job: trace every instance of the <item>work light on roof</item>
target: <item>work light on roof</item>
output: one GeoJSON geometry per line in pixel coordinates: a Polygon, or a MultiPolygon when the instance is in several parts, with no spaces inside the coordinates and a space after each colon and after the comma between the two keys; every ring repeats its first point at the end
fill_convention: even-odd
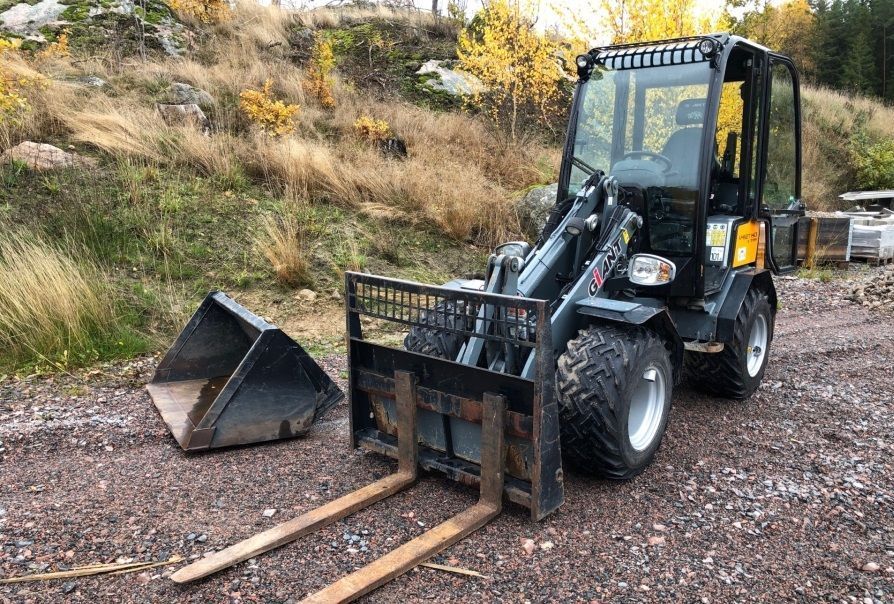
{"type": "Polygon", "coordinates": [[[699,42],[698,49],[705,57],[709,58],[713,56],[717,53],[719,45],[717,41],[713,39],[709,38],[704,38],[699,42]]]}
{"type": "Polygon", "coordinates": [[[575,60],[578,76],[584,80],[588,79],[590,74],[590,70],[592,66],[592,59],[590,55],[586,54],[582,54],[577,56],[575,60]]]}

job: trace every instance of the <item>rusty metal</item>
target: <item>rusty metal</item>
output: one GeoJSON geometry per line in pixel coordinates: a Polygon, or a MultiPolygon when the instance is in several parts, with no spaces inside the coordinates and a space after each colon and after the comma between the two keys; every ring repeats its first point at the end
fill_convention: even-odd
{"type": "Polygon", "coordinates": [[[368,593],[401,575],[482,527],[501,512],[502,505],[505,447],[504,433],[506,401],[503,396],[485,393],[483,404],[481,443],[481,475],[479,500],[476,504],[364,567],[346,576],[318,592],[302,600],[305,604],[336,604],[350,602],[368,593]]]}
{"type": "Polygon", "coordinates": [[[343,393],[301,347],[278,328],[250,312],[221,292],[212,292],[205,299],[160,363],[147,389],[167,426],[184,450],[197,450],[260,442],[302,435],[327,411],[344,398],[343,393]]]}
{"type": "Polygon", "coordinates": [[[452,479],[474,487],[480,483],[480,450],[483,398],[487,391],[506,396],[505,429],[510,447],[503,469],[508,473],[502,487],[509,500],[530,508],[532,518],[539,520],[560,506],[563,500],[558,414],[554,388],[555,368],[549,302],[464,289],[457,290],[356,273],[346,273],[346,292],[352,444],[395,457],[397,452],[394,436],[394,371],[412,371],[418,378],[416,403],[419,410],[420,467],[442,472],[452,479]],[[361,316],[400,326],[429,326],[433,308],[439,313],[454,313],[449,321],[435,313],[438,330],[484,341],[486,347],[510,347],[519,362],[514,373],[454,362],[375,343],[365,338],[361,316]]]}
{"type": "Polygon", "coordinates": [[[187,583],[209,575],[248,559],[286,544],[369,506],[412,485],[417,477],[416,415],[415,398],[415,376],[406,372],[400,372],[394,375],[397,383],[397,404],[400,410],[398,430],[404,437],[398,447],[398,471],[386,477],[295,518],[242,541],[187,566],[174,573],[171,578],[175,583],[187,583]]]}
{"type": "MultiPolygon", "coordinates": [[[[429,388],[417,387],[417,407],[426,410],[459,418],[470,422],[481,423],[482,419],[483,407],[481,402],[429,388]]],[[[357,369],[356,387],[378,399],[394,399],[394,379],[361,369],[357,369]]],[[[533,438],[533,418],[529,415],[509,410],[506,414],[506,432],[508,436],[514,436],[529,440],[533,438]]],[[[393,423],[393,419],[386,415],[381,405],[373,401],[373,411],[377,425],[389,426],[383,431],[389,434],[394,434],[390,427],[393,423]]]]}

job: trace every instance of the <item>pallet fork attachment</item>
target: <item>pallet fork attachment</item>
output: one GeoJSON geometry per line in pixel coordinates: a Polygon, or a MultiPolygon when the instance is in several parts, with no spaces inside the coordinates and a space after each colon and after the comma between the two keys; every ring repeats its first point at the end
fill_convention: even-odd
{"type": "MultiPolygon", "coordinates": [[[[323,603],[350,602],[408,571],[483,526],[500,513],[502,506],[503,476],[502,468],[505,451],[504,431],[506,402],[503,396],[489,394],[485,396],[482,432],[482,476],[479,502],[409,542],[305,599],[306,603],[323,603]]],[[[415,376],[407,371],[395,374],[397,385],[398,427],[398,470],[393,474],[291,520],[236,544],[179,570],[170,577],[177,583],[185,583],[196,580],[307,535],[402,490],[415,482],[417,474],[417,449],[415,376]]]]}
{"type": "MultiPolygon", "coordinates": [[[[333,523],[414,484],[419,468],[442,472],[452,479],[480,488],[478,503],[305,599],[309,603],[348,602],[366,594],[426,560],[485,525],[501,512],[504,494],[508,500],[530,508],[532,518],[537,521],[557,508],[563,502],[563,483],[558,434],[558,412],[554,396],[553,346],[547,301],[464,290],[454,290],[354,273],[346,274],[351,434],[351,444],[397,458],[398,471],[380,480],[178,570],[171,579],[179,584],[193,581],[280,546],[333,523]],[[401,329],[430,325],[430,313],[446,304],[459,314],[447,329],[484,340],[486,346],[513,347],[519,374],[500,371],[493,367],[472,366],[402,349],[364,337],[362,317],[371,324],[396,326],[401,329]]],[[[393,330],[383,328],[385,342],[393,342],[393,330]]]]}

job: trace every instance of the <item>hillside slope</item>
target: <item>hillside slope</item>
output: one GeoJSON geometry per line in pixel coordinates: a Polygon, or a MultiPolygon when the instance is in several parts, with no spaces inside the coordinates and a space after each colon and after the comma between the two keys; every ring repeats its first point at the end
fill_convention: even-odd
{"type": "MultiPolygon", "coordinates": [[[[481,268],[492,244],[523,236],[515,203],[530,186],[555,181],[559,154],[556,138],[529,136],[513,143],[418,71],[426,62],[455,58],[457,24],[425,14],[366,8],[287,13],[242,1],[216,25],[201,15],[182,20],[163,3],[132,4],[93,0],[67,4],[44,0],[34,5],[9,1],[1,5],[0,48],[0,152],[26,140],[55,145],[87,159],[62,169],[35,172],[19,161],[0,161],[0,244],[41,250],[39,260],[19,252],[16,266],[0,265],[6,279],[27,281],[0,293],[1,306],[21,310],[0,315],[7,334],[0,369],[61,367],[163,347],[205,291],[220,288],[236,294],[255,310],[299,331],[319,332],[319,316],[339,316],[338,295],[344,270],[364,270],[435,283],[481,268]],[[77,260],[85,294],[63,307],[44,292],[63,290],[71,284],[27,278],[34,273],[64,275],[40,269],[48,257],[77,260]],[[83,313],[92,300],[109,298],[112,307],[83,313]],[[72,320],[85,326],[79,337],[64,326],[72,320]]],[[[866,100],[804,86],[804,198],[813,209],[834,209],[840,192],[861,187],[894,186],[894,110],[866,100]]],[[[340,322],[336,318],[312,338],[322,347],[340,346],[340,322]]]]}
{"type": "MultiPolygon", "coordinates": [[[[15,161],[0,167],[5,185],[0,192],[0,228],[17,236],[39,234],[62,254],[88,258],[115,282],[121,315],[137,332],[158,334],[148,350],[167,340],[203,293],[221,287],[251,302],[254,309],[280,322],[301,321],[303,316],[338,314],[336,297],[345,270],[365,270],[436,283],[481,267],[491,244],[521,234],[512,201],[527,187],[554,179],[557,150],[532,141],[511,144],[476,118],[446,109],[458,103],[414,73],[428,60],[448,58],[455,44],[455,28],[427,17],[388,12],[288,14],[247,3],[238,5],[230,19],[217,25],[184,27],[180,37],[193,41],[178,57],[149,49],[145,60],[86,49],[77,37],[47,45],[35,53],[8,51],[2,56],[4,70],[13,73],[30,110],[0,124],[0,141],[6,149],[25,139],[49,143],[91,159],[90,165],[38,173],[15,161]],[[278,137],[242,107],[245,91],[255,91],[265,112],[297,104],[294,130],[278,137]],[[335,104],[329,107],[313,86],[321,39],[332,49],[335,71],[326,78],[335,104]],[[160,112],[165,104],[183,102],[184,91],[198,101],[206,119],[165,120],[160,112]],[[406,145],[406,158],[383,152],[379,137],[358,125],[360,117],[383,128],[406,145]]],[[[20,349],[5,365],[70,363],[62,342],[48,359],[20,349]]],[[[340,328],[333,327],[320,344],[340,344],[340,328]]],[[[92,357],[108,356],[102,344],[92,357]]]]}

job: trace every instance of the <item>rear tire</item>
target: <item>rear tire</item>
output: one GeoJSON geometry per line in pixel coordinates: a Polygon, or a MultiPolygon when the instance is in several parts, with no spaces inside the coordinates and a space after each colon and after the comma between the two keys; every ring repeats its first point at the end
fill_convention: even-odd
{"type": "Polygon", "coordinates": [[[759,386],[767,365],[773,335],[775,315],[765,292],[752,288],[746,295],[736,319],[732,342],[726,344],[723,351],[711,354],[686,351],[684,362],[687,378],[692,385],[705,392],[720,397],[740,400],[749,398],[759,386]]]}
{"type": "Polygon", "coordinates": [[[567,351],[559,357],[556,380],[561,429],[561,446],[563,455],[573,466],[586,473],[617,480],[630,479],[644,470],[652,460],[661,442],[667,424],[674,380],[671,356],[663,340],[656,334],[642,327],[610,324],[590,327],[568,343],[567,351]]]}
{"type": "Polygon", "coordinates": [[[463,314],[458,315],[454,313],[454,303],[444,301],[437,304],[434,309],[427,311],[423,320],[430,327],[414,326],[405,338],[404,345],[406,350],[444,359],[455,360],[464,341],[465,337],[461,334],[436,328],[441,327],[469,330],[469,325],[465,324],[471,319],[463,314]]]}

